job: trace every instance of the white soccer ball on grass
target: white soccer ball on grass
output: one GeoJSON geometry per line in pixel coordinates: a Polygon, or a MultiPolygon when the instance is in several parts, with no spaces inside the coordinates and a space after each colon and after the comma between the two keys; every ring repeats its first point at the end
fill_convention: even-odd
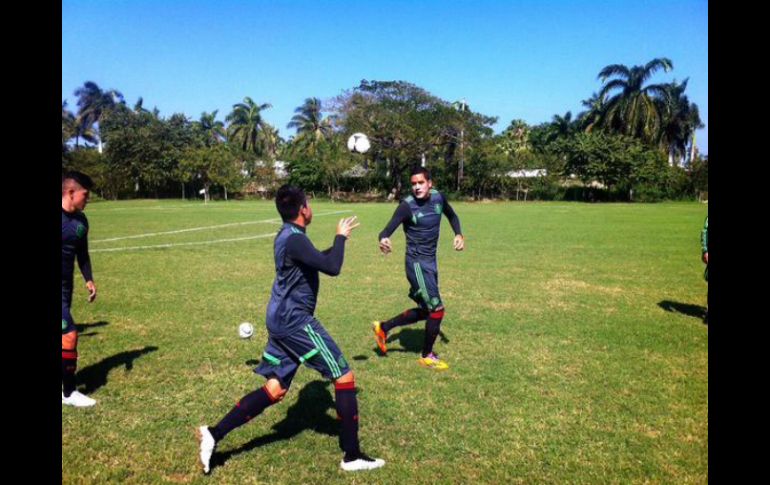
{"type": "Polygon", "coordinates": [[[253,335],[254,331],[253,325],[248,322],[244,322],[239,325],[238,332],[240,337],[244,339],[248,339],[253,335]]]}

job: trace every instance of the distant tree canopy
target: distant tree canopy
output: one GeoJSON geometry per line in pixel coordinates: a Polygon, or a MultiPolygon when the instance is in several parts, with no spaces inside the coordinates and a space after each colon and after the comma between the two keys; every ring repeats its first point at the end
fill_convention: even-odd
{"type": "Polygon", "coordinates": [[[565,198],[575,184],[606,192],[605,198],[640,200],[693,197],[708,191],[708,160],[696,153],[694,131],[704,127],[697,105],[685,96],[688,81],[652,84],[646,83],[656,71],[670,72],[674,65],[668,58],[658,58],[640,66],[608,65],[599,72],[600,89],[582,102],[585,110],[573,117],[572,111],[554,115],[551,120],[534,126],[514,118],[499,135],[492,130],[498,118],[474,112],[465,100],[446,101],[409,82],[367,80],[327,101],[307,96],[287,126],[297,133],[285,141],[264,117],[271,103],[259,103],[249,96],[234,104],[222,121],[217,119],[218,110],[202,113],[195,121],[180,112],[164,119],[157,109],[145,110],[142,97],[129,109],[119,90],[104,90],[89,80],[75,91],[77,111],[71,112],[65,99],[62,103],[62,169],[77,168],[92,174],[102,197],[163,197],[203,193],[207,201],[214,191],[227,199],[228,194],[267,193],[286,180],[335,199],[339,192],[361,191],[401,197],[407,189],[409,168],[423,164],[431,170],[435,185],[457,197],[565,198]],[[355,132],[367,133],[372,148],[363,155],[347,151],[346,139],[355,132]]]}
{"type": "Polygon", "coordinates": [[[431,168],[438,169],[434,175],[440,181],[447,182],[451,179],[459,162],[459,147],[463,144],[463,151],[481,139],[492,135],[491,125],[498,119],[454,108],[451,103],[441,100],[418,86],[402,81],[364,81],[357,87],[338,96],[334,102],[336,119],[341,130],[347,134],[358,132],[368,133],[373,148],[366,155],[367,159],[376,164],[382,164],[388,181],[388,188],[399,194],[405,181],[405,176],[410,166],[420,164],[423,159],[437,161],[431,168]]]}

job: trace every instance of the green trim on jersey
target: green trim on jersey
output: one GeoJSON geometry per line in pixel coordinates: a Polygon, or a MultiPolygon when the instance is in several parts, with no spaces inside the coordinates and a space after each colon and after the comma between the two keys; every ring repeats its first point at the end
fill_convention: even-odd
{"type": "Polygon", "coordinates": [[[61,321],[62,326],[62,330],[65,330],[67,327],[67,320],[63,319],[61,321]]]}
{"type": "Polygon", "coordinates": [[[426,215],[421,212],[416,213],[418,214],[413,214],[412,219],[412,223],[415,225],[417,225],[420,218],[425,217],[425,216],[426,215]]]}
{"type": "Polygon", "coordinates": [[[291,227],[292,233],[295,234],[302,234],[302,231],[298,229],[295,227],[291,227]]]}

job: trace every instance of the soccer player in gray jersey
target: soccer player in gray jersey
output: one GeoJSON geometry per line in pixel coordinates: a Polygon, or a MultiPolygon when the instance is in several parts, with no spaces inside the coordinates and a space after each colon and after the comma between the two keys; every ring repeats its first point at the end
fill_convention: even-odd
{"type": "Polygon", "coordinates": [[[422,355],[418,362],[422,366],[436,370],[448,370],[448,364],[437,356],[433,351],[435,341],[440,332],[440,325],[445,313],[445,308],[439,292],[438,283],[438,271],[436,257],[442,214],[446,215],[455,234],[453,245],[455,250],[460,251],[464,250],[464,237],[461,231],[459,219],[447,200],[439,191],[433,189],[429,171],[422,167],[417,167],[411,173],[412,195],[401,202],[387,226],[379,235],[379,248],[385,254],[392,252],[392,245],[389,238],[399,225],[403,225],[406,238],[406,275],[410,285],[409,297],[420,306],[405,311],[389,320],[373,322],[373,328],[377,344],[383,354],[387,353],[386,341],[388,332],[395,327],[412,324],[420,320],[426,320],[425,334],[422,355]]]}
{"type": "Polygon", "coordinates": [[[382,467],[385,461],[367,456],[360,449],[358,434],[358,409],[354,376],[339,347],[314,315],[319,287],[319,271],[334,277],[340,273],[343,261],[345,243],[354,228],[359,227],[355,216],[342,219],[338,224],[333,246],[325,251],[317,251],[304,232],[312,219],[312,211],[303,191],[293,186],[283,185],[276,194],[276,206],[284,222],[274,241],[274,252],[276,276],[267,309],[266,323],[268,332],[268,339],[260,364],[254,371],[268,380],[263,387],[243,397],[229,413],[214,427],[201,426],[197,430],[200,447],[200,460],[205,474],[210,471],[210,460],[216,445],[232,430],[247,423],[267,408],[283,399],[300,365],[307,365],[335,383],[335,406],[341,425],[340,445],[344,453],[340,466],[345,471],[367,470],[382,467]]]}

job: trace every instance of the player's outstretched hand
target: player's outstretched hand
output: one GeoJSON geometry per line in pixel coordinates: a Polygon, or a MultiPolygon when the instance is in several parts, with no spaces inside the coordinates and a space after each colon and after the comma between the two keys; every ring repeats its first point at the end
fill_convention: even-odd
{"type": "Polygon", "coordinates": [[[88,302],[90,303],[94,301],[96,297],[97,293],[96,287],[93,281],[90,281],[86,282],[86,287],[89,293],[88,298],[88,302]]]}
{"type": "Polygon", "coordinates": [[[463,235],[456,235],[453,242],[453,246],[456,251],[462,251],[464,248],[464,239],[463,235]]]}
{"type": "Polygon", "coordinates": [[[392,250],[392,246],[391,242],[389,238],[382,238],[379,242],[379,247],[380,249],[383,254],[389,254],[392,250]]]}
{"type": "Polygon", "coordinates": [[[343,235],[347,238],[349,238],[352,231],[361,224],[357,222],[357,216],[352,216],[350,217],[341,219],[338,224],[337,229],[337,235],[343,235]]]}

